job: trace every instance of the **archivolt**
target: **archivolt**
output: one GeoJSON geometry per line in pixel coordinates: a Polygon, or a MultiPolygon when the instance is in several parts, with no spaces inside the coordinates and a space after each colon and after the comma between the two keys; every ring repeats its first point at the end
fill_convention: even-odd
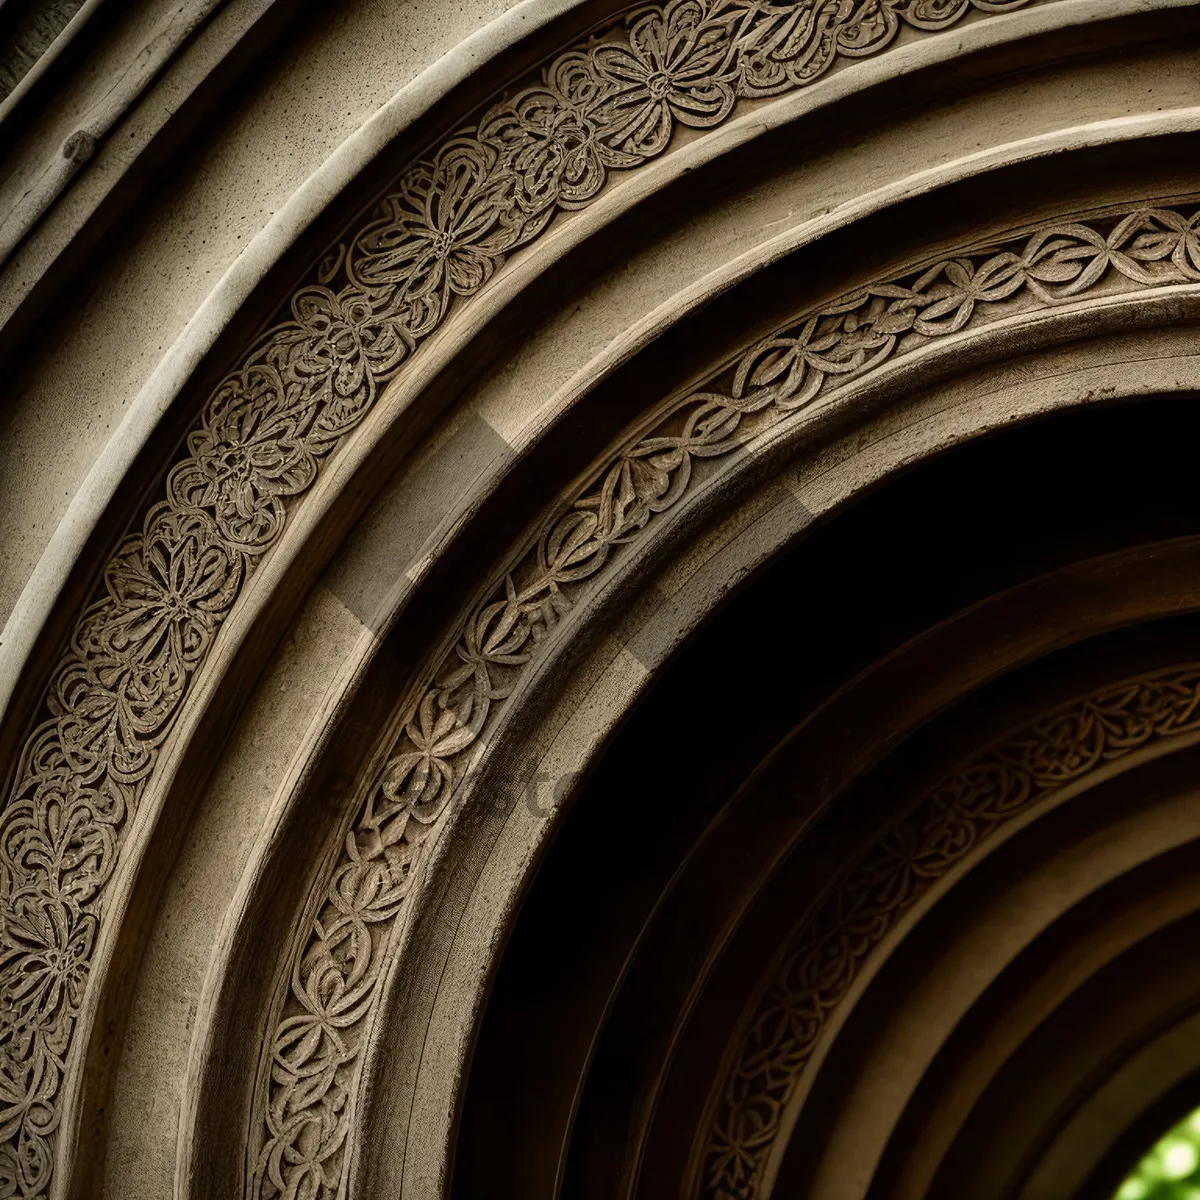
{"type": "Polygon", "coordinates": [[[691,1191],[700,1197],[751,1199],[768,1189],[770,1171],[794,1121],[801,1081],[836,1013],[856,987],[880,946],[954,874],[987,850],[990,841],[1061,798],[1066,790],[1138,751],[1191,745],[1200,730],[1200,674],[1193,663],[1145,678],[1124,681],[1044,716],[1030,727],[1012,733],[955,772],[862,853],[800,925],[782,951],[776,969],[745,1016],[734,1059],[723,1082],[691,1191]]]}
{"type": "MultiPolygon", "coordinates": [[[[254,1186],[283,1191],[320,1168],[331,1181],[355,1119],[358,1049],[368,1029],[394,940],[393,927],[403,916],[431,845],[445,823],[479,746],[523,672],[577,600],[654,521],[685,497],[698,464],[718,462],[763,433],[836,402],[838,384],[859,379],[888,361],[998,316],[1063,304],[1092,293],[1200,283],[1200,213],[1184,210],[1138,207],[1124,213],[1064,222],[982,248],[973,248],[863,289],[759,342],[708,387],[669,400],[584,480],[566,510],[554,512],[465,617],[449,651],[402,706],[402,736],[358,811],[312,927],[289,967],[290,993],[280,1007],[268,1077],[258,1085],[266,1134],[254,1186]]],[[[713,1167],[714,1194],[747,1195],[740,1148],[713,1152],[714,1161],[732,1164],[727,1176],[713,1167]]],[[[760,1096],[746,1098],[745,1110],[758,1112],[760,1096]]]]}
{"type": "MultiPolygon", "coordinates": [[[[479,292],[509,256],[597,197],[614,172],[635,170],[664,153],[678,125],[709,130],[729,118],[740,104],[806,86],[838,61],[883,51],[903,26],[921,33],[1020,7],[1029,0],[897,0],[834,6],[748,0],[675,0],[639,12],[564,55],[404,174],[392,192],[290,298],[288,317],[268,330],[209,398],[159,496],[107,565],[102,592],[80,617],[46,695],[44,718],[27,742],[0,829],[0,866],[10,919],[1,944],[4,1116],[0,1176],[15,1193],[33,1197],[49,1188],[63,1108],[62,1082],[95,1002],[98,931],[118,917],[122,901],[112,884],[127,832],[201,669],[253,571],[279,542],[298,498],[311,489],[331,455],[455,308],[479,292]]],[[[753,348],[704,389],[669,399],[607,456],[485,587],[400,709],[401,734],[383,772],[353,810],[313,918],[300,934],[276,1008],[270,1061],[261,1076],[247,1189],[255,1195],[330,1194],[343,1185],[358,1102],[363,1038],[377,1012],[383,980],[427,853],[450,816],[459,787],[511,691],[570,608],[692,484],[750,441],[837,401],[838,387],[943,338],[1039,308],[1147,289],[1194,291],[1200,279],[1200,217],[1191,201],[1092,213],[922,263],[803,317],[753,348]]]]}
{"type": "MultiPolygon", "coordinates": [[[[1030,0],[901,0],[833,6],[746,0],[676,0],[645,10],[546,66],[537,81],[498,104],[406,173],[364,227],[324,258],[311,282],[292,296],[290,318],[269,330],[209,398],[164,491],[108,564],[101,596],[82,614],[45,697],[45,718],[25,744],[4,816],[0,857],[10,918],[2,937],[3,1006],[0,1021],[5,1101],[0,1175],[14,1192],[34,1196],[49,1187],[61,1109],[60,1087],[85,1006],[98,932],[114,906],[105,900],[125,835],[199,669],[254,568],[282,535],[290,503],[310,489],[329,455],[455,303],[476,293],[510,253],[539,237],[559,212],[589,203],[613,170],[632,170],[665,152],[676,125],[710,129],[728,118],[738,102],[782,93],[814,81],[839,58],[859,58],[885,49],[903,25],[922,32],[945,29],[966,17],[1014,10],[1030,0]]],[[[295,1092],[285,1081],[271,1109],[273,1131],[255,1187],[285,1188],[283,1152],[316,1133],[325,1150],[292,1165],[319,1187],[333,1186],[342,1129],[293,1110],[295,1092]]],[[[467,736],[431,710],[418,730],[422,774],[467,736]]],[[[311,999],[323,1007],[337,993],[340,1022],[370,1002],[366,957],[348,985],[327,978],[311,999]]],[[[406,885],[391,883],[378,911],[393,917],[406,885]]],[[[315,1049],[300,1035],[291,1048],[305,1058],[315,1049]]],[[[322,1083],[340,1091],[344,1065],[322,1083]]],[[[358,887],[354,870],[342,882],[358,887]]]]}

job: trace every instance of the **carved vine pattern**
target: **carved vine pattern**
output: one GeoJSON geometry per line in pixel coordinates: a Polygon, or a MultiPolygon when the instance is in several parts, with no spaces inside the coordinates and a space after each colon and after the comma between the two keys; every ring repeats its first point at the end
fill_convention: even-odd
{"type": "MultiPolygon", "coordinates": [[[[403,733],[349,832],[314,922],[292,964],[289,990],[274,1033],[264,1140],[252,1183],[254,1197],[333,1196],[339,1186],[355,1096],[360,1049],[377,1000],[389,942],[428,852],[486,730],[547,637],[616,554],[684,496],[700,464],[729,454],[763,431],[823,398],[833,388],[913,349],[962,330],[983,312],[1059,303],[1082,296],[1114,278],[1148,287],[1200,281],[1200,212],[1140,208],[1102,221],[1068,221],[862,289],[757,343],[726,372],[724,389],[695,391],[664,407],[646,429],[601,464],[569,505],[549,517],[512,570],[498,579],[464,620],[453,648],[409,699],[403,733]]],[[[745,1139],[729,1134],[729,1147],[713,1152],[711,1197],[751,1197],[754,1189],[741,1178],[745,1139]]],[[[741,1107],[729,1128],[741,1130],[741,1107]]]]}
{"type": "MultiPolygon", "coordinates": [[[[947,259],[896,280],[867,287],[753,346],[730,370],[726,389],[694,392],[659,413],[656,422],[602,465],[567,508],[548,519],[515,568],[504,574],[465,620],[454,648],[410,700],[405,730],[351,830],[312,929],[292,967],[290,990],[274,1035],[266,1139],[257,1164],[256,1196],[303,1194],[333,1195],[341,1179],[342,1151],[352,1119],[360,1046],[378,995],[388,939],[482,734],[547,636],[611,559],[684,495],[700,462],[725,456],[752,437],[813,402],[838,381],[860,376],[900,353],[964,329],[980,311],[1018,303],[1053,304],[1085,294],[1113,276],[1145,286],[1200,280],[1200,211],[1189,216],[1170,209],[1139,209],[1101,223],[1063,222],[999,247],[947,259]]],[[[752,1195],[719,1187],[713,1195],[752,1195]]]]}
{"type": "MultiPolygon", "coordinates": [[[[587,205],[614,171],[633,169],[664,151],[679,124],[704,130],[726,119],[738,99],[770,96],[813,82],[836,61],[882,51],[903,25],[927,32],[947,28],[973,11],[986,15],[1019,7],[1025,0],[673,0],[640,10],[601,36],[554,59],[536,78],[408,170],[347,244],[338,247],[209,398],[160,496],[109,561],[98,596],[80,616],[45,697],[46,715],[24,745],[0,831],[0,1196],[42,1197],[49,1188],[64,1071],[120,846],[195,676],[249,576],[282,533],[290,505],[313,485],[324,461],[450,309],[480,289],[514,250],[533,241],[559,212],[587,205]]],[[[811,401],[830,379],[869,369],[910,343],[962,329],[976,308],[1024,292],[1048,302],[1082,293],[1113,271],[1146,285],[1200,279],[1196,218],[1158,210],[1134,215],[1108,234],[1077,224],[1039,235],[1022,251],[937,264],[919,278],[867,291],[752,352],[728,395],[694,396],[661,432],[629,448],[539,542],[535,570],[509,576],[500,594],[474,612],[449,668],[415,705],[404,740],[350,835],[322,909],[292,973],[290,995],[275,1040],[262,1150],[250,1187],[261,1196],[332,1196],[341,1176],[361,1030],[375,1002],[382,942],[403,907],[416,866],[465,756],[541,638],[569,606],[568,593],[600,570],[610,553],[683,495],[695,460],[722,455],[753,429],[811,401]]]]}
{"type": "Polygon", "coordinates": [[[1138,680],[1111,686],[1101,693],[1062,707],[950,775],[853,863],[793,934],[769,982],[748,1013],[734,1060],[724,1081],[704,1151],[698,1195],[706,1200],[749,1200],[758,1195],[763,1171],[786,1109],[834,1011],[843,1003],[871,955],[931,888],[1009,822],[1075,780],[1154,741],[1200,730],[1200,664],[1191,664],[1138,680]]]}

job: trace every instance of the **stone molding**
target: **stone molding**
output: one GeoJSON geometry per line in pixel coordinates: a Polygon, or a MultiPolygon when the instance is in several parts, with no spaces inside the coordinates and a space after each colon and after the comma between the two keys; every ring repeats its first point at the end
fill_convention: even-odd
{"type": "Polygon", "coordinates": [[[939,784],[877,839],[840,875],[788,939],[767,982],[758,989],[740,1025],[734,1053],[723,1077],[690,1191],[706,1200],[748,1200],[761,1194],[773,1152],[788,1128],[787,1111],[836,1009],[848,998],[865,966],[891,933],[951,872],[974,855],[1005,826],[1043,804],[1068,785],[1151,744],[1200,731],[1200,665],[1187,664],[1116,684],[1060,707],[1026,727],[1001,738],[939,784]]]}
{"type": "Polygon", "coordinates": [[[258,1103],[267,1131],[253,1181],[254,1195],[275,1196],[302,1182],[335,1191],[354,1113],[359,1056],[387,969],[390,946],[430,848],[472,763],[474,753],[525,669],[585,588],[689,488],[694,460],[724,458],[767,429],[821,402],[839,381],[859,378],[885,362],[1019,303],[1046,307],[1081,296],[1115,278],[1142,286],[1200,281],[1200,214],[1142,208],[1088,223],[1063,222],[869,286],[759,342],[729,371],[725,389],[695,391],[664,406],[588,478],[569,506],[550,515],[517,560],[467,616],[453,648],[403,706],[403,734],[361,806],[307,939],[288,967],[289,990],[275,1029],[269,1083],[260,1082],[258,1103]]]}
{"type": "MultiPolygon", "coordinates": [[[[117,62],[102,58],[98,60],[115,73],[82,109],[74,112],[59,141],[47,143],[43,136],[34,136],[25,153],[20,151],[0,185],[0,266],[11,267],[28,237],[77,178],[81,170],[91,164],[105,140],[187,48],[188,41],[202,29],[227,0],[192,0],[183,3],[162,5],[156,14],[150,5],[139,16],[152,18],[145,30],[146,40],[138,53],[117,62]]],[[[0,120],[26,120],[16,111],[27,88],[55,67],[54,59],[91,19],[103,0],[86,0],[64,25],[58,35],[0,104],[0,120]]],[[[28,294],[29,282],[13,278],[13,295],[6,293],[0,309],[6,324],[13,315],[13,300],[28,294]]]]}
{"type": "MultiPolygon", "coordinates": [[[[1022,6],[1030,0],[906,0],[831,6],[766,0],[674,0],[639,12],[547,65],[539,80],[493,107],[404,176],[362,229],[323,260],[313,281],[292,296],[289,318],[267,331],[210,397],[158,499],[107,565],[102,592],[81,616],[46,695],[46,717],[26,742],[0,832],[0,885],[11,916],[0,941],[0,1077],[4,1090],[0,1176],[16,1195],[39,1196],[49,1185],[65,1067],[121,842],[196,674],[255,566],[280,538],[291,504],[311,487],[328,456],[451,309],[479,290],[511,252],[537,239],[558,213],[587,205],[614,170],[631,170],[664,152],[678,124],[705,130],[727,119],[738,101],[776,95],[813,82],[835,62],[885,50],[902,26],[925,32],[1022,6]]],[[[699,398],[682,431],[660,433],[626,454],[594,497],[580,500],[541,548],[554,583],[496,598],[473,618],[474,660],[463,660],[449,693],[445,677],[417,701],[408,732],[364,821],[365,846],[348,847],[330,901],[351,920],[327,962],[322,925],[297,969],[285,1049],[277,1054],[265,1121],[268,1137],[251,1186],[268,1195],[303,1178],[319,1188],[336,1188],[351,1105],[338,1103],[357,1070],[357,1050],[333,1024],[311,1017],[329,1006],[365,1021],[377,996],[377,973],[360,934],[374,936],[353,908],[369,899],[358,886],[394,888],[373,910],[386,927],[398,916],[425,831],[436,828],[457,769],[507,685],[490,679],[476,704],[479,662],[503,674],[528,662],[527,648],[562,615],[569,589],[600,569],[607,555],[683,494],[692,458],[720,456],[769,421],[813,401],[829,377],[861,373],[915,340],[961,329],[977,308],[1026,291],[1047,303],[1081,293],[1113,271],[1144,285],[1196,280],[1195,219],[1164,211],[1129,215],[1119,241],[1082,225],[1064,252],[1045,241],[1029,263],[993,265],[977,287],[970,266],[942,264],[907,284],[908,312],[898,294],[875,292],[791,335],[794,347],[763,347],[721,404],[699,398]],[[332,1069],[319,1047],[327,1033],[339,1047],[332,1069]]]]}

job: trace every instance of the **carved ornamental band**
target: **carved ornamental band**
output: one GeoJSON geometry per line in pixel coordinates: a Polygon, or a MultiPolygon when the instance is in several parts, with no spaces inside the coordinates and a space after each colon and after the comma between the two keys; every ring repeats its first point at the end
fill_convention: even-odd
{"type": "Polygon", "coordinates": [[[936,884],[1004,826],[1076,780],[1151,743],[1200,730],[1200,664],[1189,665],[1109,687],[1101,693],[1062,707],[956,771],[860,856],[792,936],[777,970],[744,1021],[736,1058],[724,1083],[703,1155],[698,1194],[703,1200],[752,1200],[759,1195],[763,1170],[781,1129],[782,1117],[834,1011],[843,1002],[868,960],[899,922],[936,884]]]}
{"type": "MultiPolygon", "coordinates": [[[[123,838],[199,670],[256,564],[280,539],[291,507],[312,485],[324,462],[427,336],[563,211],[587,205],[613,176],[663,154],[679,124],[703,130],[721,124],[741,100],[772,96],[811,83],[835,63],[883,51],[902,27],[937,32],[968,16],[1015,10],[1028,0],[677,0],[644,9],[546,65],[539,75],[407,171],[361,229],[331,253],[290,302],[290,317],[267,331],[209,398],[155,501],[107,565],[99,594],[79,618],[46,694],[43,718],[26,743],[0,823],[0,901],[8,918],[0,934],[0,1196],[39,1197],[49,1190],[65,1068],[123,838]]],[[[381,945],[405,904],[413,869],[466,755],[541,637],[616,547],[684,494],[693,458],[721,456],[752,432],[812,401],[832,380],[859,373],[920,342],[963,328],[978,309],[1018,295],[1047,304],[1082,293],[1116,273],[1140,287],[1200,280],[1196,218],[1158,209],[1104,224],[1063,226],[1001,253],[963,257],[853,298],[752,352],[727,393],[693,397],[665,417],[661,430],[605,465],[594,488],[548,528],[536,553],[466,625],[454,663],[412,702],[407,734],[348,839],[321,912],[293,967],[260,1109],[262,1149],[247,1173],[254,1194],[333,1196],[342,1178],[362,1032],[377,1000],[381,945]]]]}
{"type": "MultiPolygon", "coordinates": [[[[611,560],[686,494],[695,462],[728,456],[753,436],[809,407],[837,386],[936,339],[956,333],[1000,305],[1050,306],[1078,297],[1113,280],[1145,287],[1200,281],[1200,210],[1140,209],[1088,223],[1064,222],[988,250],[962,254],[890,281],[870,286],[758,343],[731,370],[726,390],[699,390],[667,406],[644,434],[604,460],[572,504],[550,516],[514,570],[505,574],[465,620],[455,648],[408,701],[406,730],[357,817],[303,950],[291,964],[290,987],[276,1030],[265,1118],[268,1132],[254,1182],[255,1196],[285,1195],[301,1176],[321,1186],[313,1195],[335,1194],[354,1108],[360,1047],[377,1003],[390,933],[406,904],[417,869],[486,728],[495,720],[521,674],[581,591],[594,585],[611,560]]],[[[721,1185],[706,1196],[751,1196],[721,1185]]]]}

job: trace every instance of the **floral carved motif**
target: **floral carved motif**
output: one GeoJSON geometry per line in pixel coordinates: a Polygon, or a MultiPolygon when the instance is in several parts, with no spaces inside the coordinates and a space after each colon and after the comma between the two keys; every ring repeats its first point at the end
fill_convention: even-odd
{"type": "MultiPolygon", "coordinates": [[[[0,1196],[42,1197],[50,1186],[64,1072],[120,847],[192,684],[251,572],[282,535],[291,505],[313,485],[326,459],[428,335],[563,211],[587,205],[615,172],[634,169],[665,150],[677,126],[706,129],[724,121],[739,100],[771,96],[811,83],[834,64],[884,50],[902,26],[937,32],[965,18],[1020,8],[1027,0],[675,0],[643,8],[585,45],[556,57],[528,83],[403,173],[392,192],[290,300],[290,312],[255,343],[207,401],[158,499],[120,546],[51,680],[41,721],[25,743],[0,827],[0,1196]]],[[[376,999],[381,940],[402,909],[427,835],[444,809],[460,761],[542,636],[568,607],[567,592],[597,573],[610,552],[683,494],[694,459],[719,456],[753,428],[813,399],[828,377],[866,369],[916,338],[951,332],[1006,289],[1069,296],[1115,271],[1147,285],[1197,278],[1196,221],[1167,210],[1132,217],[1119,236],[1077,225],[978,278],[979,263],[942,264],[900,295],[878,289],[760,351],[729,394],[697,399],[673,427],[630,448],[539,544],[538,574],[515,582],[471,617],[450,670],[414,706],[406,737],[351,835],[317,923],[295,965],[264,1107],[264,1146],[250,1186],[262,1195],[332,1195],[341,1177],[360,1033],[376,999]]]]}
{"type": "Polygon", "coordinates": [[[734,1061],[724,1081],[704,1151],[697,1195],[705,1200],[749,1200],[758,1195],[764,1167],[780,1132],[783,1114],[834,1010],[842,1004],[872,954],[921,899],[958,864],[977,851],[1002,826],[1047,799],[1065,785],[1152,742],[1200,730],[1200,665],[1193,664],[1111,687],[1098,694],[1065,706],[1003,741],[944,780],[852,864],[792,935],[776,970],[744,1021],[734,1061]]]}
{"type": "MultiPolygon", "coordinates": [[[[267,1133],[253,1179],[254,1195],[336,1194],[353,1114],[359,1052],[381,985],[390,934],[411,893],[417,871],[485,730],[546,638],[615,555],[686,494],[696,463],[729,455],[749,438],[817,402],[841,381],[862,376],[890,359],[965,328],[984,311],[1006,304],[1051,305],[1078,297],[1114,278],[1141,286],[1200,282],[1200,212],[1140,208],[1100,222],[1063,222],[1002,245],[940,261],[898,279],[865,288],[753,346],[727,374],[725,388],[693,392],[665,407],[646,430],[601,464],[569,506],[551,515],[520,560],[467,616],[453,650],[409,701],[405,731],[346,838],[345,847],[314,923],[292,967],[289,989],[276,1030],[264,1117],[267,1133]]],[[[713,1196],[749,1196],[737,1156],[728,1153],[732,1183],[714,1185],[713,1196]]]]}

